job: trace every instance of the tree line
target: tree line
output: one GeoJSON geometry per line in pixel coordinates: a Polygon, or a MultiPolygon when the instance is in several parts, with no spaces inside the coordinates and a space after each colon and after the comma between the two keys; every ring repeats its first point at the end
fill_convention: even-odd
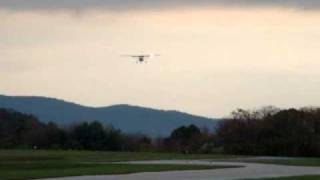
{"type": "Polygon", "coordinates": [[[175,130],[170,137],[164,138],[159,138],[154,140],[147,136],[142,134],[126,134],[110,126],[106,126],[97,121],[79,123],[66,128],[60,128],[54,122],[44,123],[39,121],[35,116],[0,108],[0,148],[22,148],[45,149],[65,149],[88,150],[121,151],[167,151],[177,152],[177,151],[189,153],[194,152],[198,149],[201,144],[196,139],[205,138],[198,127],[191,125],[187,127],[182,127],[175,130]]]}
{"type": "Polygon", "coordinates": [[[240,109],[233,112],[230,117],[220,121],[214,132],[210,132],[207,128],[200,128],[194,125],[184,126],[175,129],[168,137],[164,137],[153,139],[145,135],[139,134],[126,134],[110,126],[106,126],[97,121],[80,123],[66,128],[60,128],[54,122],[42,123],[36,117],[11,110],[4,109],[0,109],[0,148],[28,148],[51,149],[105,150],[106,151],[147,151],[193,153],[227,153],[232,154],[255,155],[292,156],[320,156],[320,108],[282,109],[271,107],[265,107],[254,111],[240,109]]]}
{"type": "Polygon", "coordinates": [[[44,123],[40,122],[35,116],[21,113],[12,110],[0,109],[0,148],[24,148],[47,149],[68,149],[91,150],[123,151],[148,151],[151,147],[151,139],[143,135],[128,135],[121,133],[121,131],[116,129],[111,126],[103,126],[100,122],[96,121],[90,123],[86,122],[80,123],[67,128],[60,128],[54,122],[44,123]]]}
{"type": "Polygon", "coordinates": [[[232,113],[231,117],[221,122],[217,130],[216,134],[218,146],[222,146],[225,153],[237,154],[260,155],[285,156],[320,156],[320,109],[318,108],[287,109],[283,110],[273,107],[266,107],[254,111],[244,110],[240,109],[232,113]]]}

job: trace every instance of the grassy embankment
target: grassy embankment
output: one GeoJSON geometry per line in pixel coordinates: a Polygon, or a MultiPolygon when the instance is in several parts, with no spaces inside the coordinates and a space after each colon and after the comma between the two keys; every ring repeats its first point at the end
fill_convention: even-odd
{"type": "Polygon", "coordinates": [[[122,174],[142,172],[153,172],[179,170],[200,170],[207,169],[228,168],[223,166],[207,166],[185,165],[149,165],[117,164],[112,164],[112,162],[124,161],[143,160],[175,159],[219,159],[232,158],[235,156],[217,155],[188,155],[164,153],[141,153],[119,152],[103,152],[81,151],[47,151],[41,150],[37,151],[25,150],[0,150],[0,179],[23,179],[40,178],[55,177],[70,176],[91,175],[122,174]]]}
{"type": "Polygon", "coordinates": [[[304,176],[300,176],[286,177],[270,178],[264,178],[258,180],[318,180],[320,179],[320,175],[308,175],[304,176]]]}

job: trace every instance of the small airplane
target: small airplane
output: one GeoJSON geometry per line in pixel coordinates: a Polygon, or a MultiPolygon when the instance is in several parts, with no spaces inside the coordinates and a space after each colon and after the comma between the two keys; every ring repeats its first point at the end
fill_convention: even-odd
{"type": "Polygon", "coordinates": [[[145,54],[129,55],[121,55],[122,57],[126,57],[137,58],[137,63],[140,63],[147,62],[146,59],[148,58],[152,58],[160,56],[160,54],[156,54],[150,53],[152,54],[145,54]]]}

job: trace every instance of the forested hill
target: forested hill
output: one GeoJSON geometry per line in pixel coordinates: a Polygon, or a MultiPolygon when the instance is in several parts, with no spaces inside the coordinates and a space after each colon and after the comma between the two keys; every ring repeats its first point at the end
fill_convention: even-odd
{"type": "Polygon", "coordinates": [[[0,95],[0,107],[5,108],[13,109],[17,111],[34,115],[44,122],[52,121],[60,125],[68,125],[80,122],[97,120],[105,124],[110,124],[126,133],[140,133],[153,136],[166,136],[170,134],[172,130],[180,126],[194,124],[201,128],[205,126],[211,129],[216,125],[218,119],[212,119],[188,114],[176,111],[167,111],[141,107],[126,105],[118,105],[96,108],[84,106],[81,105],[52,98],[41,97],[7,96],[0,95]]]}

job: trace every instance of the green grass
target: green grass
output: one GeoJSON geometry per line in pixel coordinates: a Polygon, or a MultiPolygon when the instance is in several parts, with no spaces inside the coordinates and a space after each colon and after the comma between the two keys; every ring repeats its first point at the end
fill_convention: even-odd
{"type": "Polygon", "coordinates": [[[115,152],[93,151],[66,151],[44,150],[33,151],[31,150],[0,150],[0,161],[13,161],[17,160],[19,161],[23,160],[27,161],[30,160],[34,161],[41,160],[67,160],[78,161],[85,162],[83,161],[94,162],[116,162],[120,161],[143,160],[160,160],[164,159],[168,160],[175,159],[230,159],[235,158],[240,156],[229,155],[211,154],[187,154],[165,153],[141,152],[115,152]]]}
{"type": "Polygon", "coordinates": [[[299,176],[285,177],[269,178],[264,178],[258,180],[318,180],[320,179],[320,175],[308,175],[304,176],[299,176]]]}
{"type": "Polygon", "coordinates": [[[8,167],[5,168],[1,167],[0,173],[0,177],[6,179],[25,179],[38,178],[55,177],[70,176],[91,175],[114,174],[124,174],[140,172],[155,172],[162,171],[185,170],[197,170],[210,169],[225,168],[227,167],[219,166],[214,167],[208,166],[203,166],[181,165],[148,165],[116,164],[89,164],[69,163],[55,162],[57,163],[41,164],[30,163],[26,164],[19,164],[21,163],[12,164],[8,167]]]}
{"type": "Polygon", "coordinates": [[[164,153],[142,153],[120,152],[104,152],[82,151],[50,151],[40,150],[36,151],[26,150],[0,150],[0,179],[13,179],[15,180],[37,178],[57,177],[68,176],[91,175],[114,174],[122,174],[142,172],[153,172],[179,170],[196,170],[207,169],[228,168],[224,166],[208,166],[186,165],[145,165],[141,164],[137,165],[131,164],[112,164],[112,162],[124,161],[141,160],[177,159],[220,159],[233,158],[236,156],[216,155],[188,155],[164,153]]]}

